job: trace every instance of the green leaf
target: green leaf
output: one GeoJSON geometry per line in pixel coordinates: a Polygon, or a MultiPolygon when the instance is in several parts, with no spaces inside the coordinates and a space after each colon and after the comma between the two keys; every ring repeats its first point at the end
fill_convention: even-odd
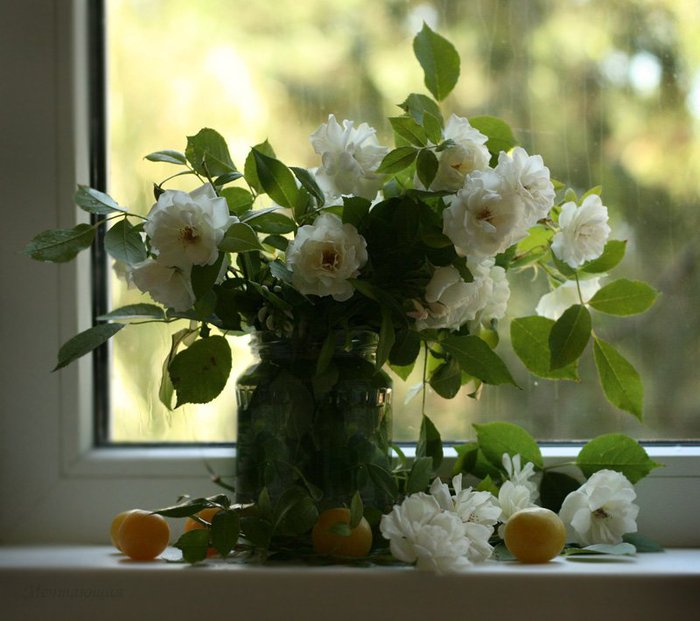
{"type": "Polygon", "coordinates": [[[427,145],[428,141],[424,128],[411,116],[401,116],[399,117],[391,117],[389,120],[396,134],[405,139],[411,145],[422,147],[427,145]]]}
{"type": "Polygon", "coordinates": [[[349,527],[352,529],[356,528],[360,523],[362,519],[364,511],[363,503],[360,495],[358,491],[356,491],[353,496],[351,500],[350,507],[350,514],[349,527]]]}
{"type": "Polygon", "coordinates": [[[447,40],[430,29],[428,25],[424,23],[423,28],[414,38],[413,47],[415,55],[423,69],[425,85],[434,97],[439,101],[443,100],[452,90],[458,81],[460,70],[460,58],[453,45],[447,40]]]}
{"type": "Polygon", "coordinates": [[[656,299],[658,292],[650,286],[644,282],[625,279],[619,279],[599,289],[589,302],[590,306],[601,312],[614,315],[627,316],[642,313],[649,309],[656,299]]]}
{"type": "Polygon", "coordinates": [[[399,330],[396,334],[396,338],[389,356],[389,360],[392,367],[402,367],[413,366],[420,351],[421,345],[420,338],[417,333],[411,330],[399,330]]]}
{"type": "Polygon", "coordinates": [[[244,188],[235,187],[221,189],[221,196],[226,199],[230,213],[239,216],[251,210],[253,205],[253,198],[251,193],[244,188]]]}
{"type": "Polygon", "coordinates": [[[345,196],[343,199],[343,212],[342,219],[343,223],[351,224],[357,228],[359,228],[362,222],[369,212],[371,206],[371,202],[365,198],[352,196],[345,196]]]}
{"type": "Polygon", "coordinates": [[[210,292],[220,274],[225,254],[220,252],[215,263],[210,265],[192,265],[190,278],[194,295],[198,302],[206,295],[210,292]]]}
{"type": "Polygon", "coordinates": [[[134,227],[124,218],[115,223],[107,232],[105,236],[105,247],[108,253],[114,258],[131,265],[144,261],[147,257],[146,248],[140,234],[140,227],[134,227]]]}
{"type": "Polygon", "coordinates": [[[465,444],[453,447],[457,453],[457,458],[454,464],[452,474],[453,476],[462,473],[468,474],[471,473],[476,465],[478,450],[478,443],[474,442],[470,442],[465,444]]]}
{"type": "Polygon", "coordinates": [[[540,485],[540,505],[557,513],[558,513],[564,500],[569,493],[577,490],[580,486],[580,482],[567,474],[547,470],[543,473],[540,485]]]}
{"type": "Polygon", "coordinates": [[[318,511],[315,504],[306,491],[299,487],[292,487],[284,491],[275,507],[275,522],[274,533],[285,536],[296,536],[304,534],[312,529],[318,518],[318,511]]]}
{"type": "Polygon", "coordinates": [[[407,480],[405,494],[411,494],[423,491],[430,485],[434,469],[433,466],[433,458],[428,456],[416,458],[412,466],[407,480]]]}
{"type": "Polygon", "coordinates": [[[58,353],[58,360],[57,364],[53,370],[55,371],[64,367],[84,355],[92,351],[106,342],[120,330],[125,327],[125,324],[111,323],[107,323],[94,326],[74,336],[61,346],[58,353]]]}
{"type": "Polygon", "coordinates": [[[554,370],[550,369],[551,352],[549,348],[549,337],[554,321],[540,316],[531,316],[514,319],[511,323],[510,333],[513,349],[528,370],[537,376],[549,379],[579,381],[577,364],[573,363],[554,370]]]}
{"type": "Polygon", "coordinates": [[[321,189],[312,173],[308,169],[297,167],[290,167],[290,168],[303,187],[315,198],[318,206],[321,207],[325,204],[325,194],[321,189]]]}
{"type": "Polygon", "coordinates": [[[469,118],[469,123],[488,138],[486,145],[490,153],[494,154],[494,160],[501,151],[509,151],[518,144],[509,125],[502,120],[496,117],[484,115],[469,118]]]}
{"type": "Polygon", "coordinates": [[[450,335],[440,343],[443,349],[454,357],[463,371],[470,375],[479,379],[485,383],[497,385],[507,383],[517,386],[505,364],[497,354],[480,338],[472,335],[464,336],[450,335]]]}
{"type": "Polygon", "coordinates": [[[219,245],[219,249],[225,252],[239,253],[262,250],[263,248],[257,235],[251,226],[243,222],[239,222],[233,224],[229,227],[219,245]]]}
{"type": "Polygon", "coordinates": [[[581,548],[575,547],[565,548],[563,553],[565,557],[576,556],[588,556],[611,555],[617,556],[628,555],[636,555],[636,548],[631,544],[623,542],[618,544],[594,544],[581,548]]]}
{"type": "Polygon", "coordinates": [[[119,206],[117,202],[108,195],[98,190],[80,184],[74,196],[75,203],[82,209],[90,213],[101,215],[105,215],[117,212],[123,212],[127,210],[119,206]]]}
{"type": "Polygon", "coordinates": [[[267,140],[252,148],[247,157],[244,166],[244,176],[246,181],[255,191],[259,193],[264,191],[260,182],[257,170],[255,156],[255,152],[262,153],[274,159],[275,155],[274,149],[267,140]]]}
{"type": "Polygon", "coordinates": [[[209,533],[208,529],[194,529],[183,534],[173,545],[182,551],[184,560],[189,563],[193,564],[207,559],[209,544],[209,533]]]}
{"type": "Polygon", "coordinates": [[[531,462],[538,468],[543,468],[543,459],[539,446],[533,437],[523,428],[515,424],[503,422],[492,422],[494,423],[474,424],[477,435],[479,447],[490,463],[501,470],[503,454],[507,453],[512,457],[518,453],[521,457],[521,463],[524,467],[526,462],[531,462]]]}
{"type": "Polygon", "coordinates": [[[173,150],[163,150],[151,153],[145,156],[145,159],[154,162],[162,162],[183,165],[187,162],[186,156],[181,152],[173,150]]]}
{"type": "Polygon", "coordinates": [[[585,263],[580,269],[585,272],[597,274],[608,272],[614,268],[621,262],[625,255],[627,242],[626,241],[610,240],[606,244],[602,255],[596,259],[585,263]]]}
{"type": "Polygon", "coordinates": [[[382,305],[381,310],[381,317],[382,317],[379,334],[379,339],[376,356],[376,364],[377,368],[381,368],[386,363],[395,342],[395,331],[390,310],[382,305]]]}
{"type": "Polygon", "coordinates": [[[220,187],[233,182],[243,177],[243,174],[237,171],[233,172],[226,173],[222,175],[217,176],[214,180],[214,186],[220,187]]]}
{"type": "Polygon", "coordinates": [[[427,416],[423,415],[415,454],[417,459],[423,457],[428,457],[432,458],[433,467],[436,471],[440,466],[443,459],[443,450],[441,437],[439,432],[431,420],[427,416]]]}
{"type": "Polygon", "coordinates": [[[643,407],[643,386],[640,375],[632,365],[611,345],[595,337],[594,342],[594,358],[601,385],[608,401],[617,407],[632,414],[641,420],[643,407]]]}
{"type": "Polygon", "coordinates": [[[237,513],[233,511],[224,510],[218,512],[213,516],[211,524],[211,533],[212,545],[222,557],[226,557],[235,546],[238,540],[240,529],[240,519],[237,513]]]}
{"type": "Polygon", "coordinates": [[[208,128],[203,128],[196,135],[187,137],[186,157],[195,171],[200,174],[209,177],[214,177],[237,171],[231,159],[225,139],[215,130],[208,128]]]}
{"type": "Polygon", "coordinates": [[[444,122],[440,109],[437,103],[426,95],[413,93],[409,95],[405,101],[399,106],[408,114],[421,126],[425,129],[427,136],[433,143],[437,144],[441,142],[444,122]]]}
{"type": "MultiPolygon", "coordinates": [[[[215,507],[220,503],[215,502],[208,498],[201,497],[188,500],[186,502],[175,505],[152,512],[167,517],[176,518],[180,518],[192,516],[206,508],[215,507]]],[[[224,504],[230,504],[227,498],[224,504]]]]}
{"type": "Polygon", "coordinates": [[[635,547],[638,553],[646,553],[661,552],[664,548],[658,543],[639,533],[627,533],[623,535],[623,541],[632,545],[635,547]]]}
{"type": "Polygon", "coordinates": [[[257,232],[265,234],[270,234],[281,235],[296,231],[296,224],[292,219],[277,211],[273,211],[264,214],[259,217],[247,219],[246,222],[250,226],[257,232]]]}
{"type": "Polygon", "coordinates": [[[419,153],[417,148],[409,146],[403,146],[390,151],[383,159],[377,170],[377,173],[395,174],[409,167],[414,161],[419,153]]]}
{"type": "Polygon", "coordinates": [[[433,181],[438,170],[438,160],[434,152],[429,149],[421,149],[417,157],[416,168],[417,174],[421,182],[425,188],[429,188],[433,181]]]}
{"type": "Polygon", "coordinates": [[[156,305],[144,303],[137,303],[120,307],[102,315],[97,318],[100,321],[111,321],[147,319],[166,320],[166,314],[162,307],[156,305]]]}
{"type": "Polygon", "coordinates": [[[618,433],[612,433],[599,436],[588,442],[579,452],[576,462],[579,467],[587,478],[599,470],[608,469],[622,473],[633,485],[646,476],[654,469],[661,466],[650,458],[643,447],[636,441],[628,436],[618,433]]]}
{"type": "Polygon", "coordinates": [[[75,227],[70,229],[53,229],[45,231],[37,235],[25,247],[24,252],[35,260],[53,262],[66,262],[72,260],[78,253],[91,245],[95,237],[95,227],[87,224],[79,224],[75,227]]]}
{"type": "Polygon", "coordinates": [[[364,465],[373,483],[387,495],[392,501],[398,497],[398,489],[395,478],[393,476],[389,471],[382,467],[372,463],[366,463],[364,465]]]}
{"type": "Polygon", "coordinates": [[[429,384],[437,394],[446,399],[451,399],[455,397],[461,388],[461,371],[459,365],[452,357],[449,360],[439,365],[432,373],[429,380],[429,384]]]}
{"type": "Polygon", "coordinates": [[[316,374],[319,375],[325,372],[329,366],[336,348],[336,336],[333,331],[329,331],[323,343],[318,356],[316,368],[316,374]]]}
{"type": "Polygon", "coordinates": [[[227,382],[231,369],[232,360],[230,347],[225,337],[216,335],[204,338],[194,342],[190,347],[176,355],[169,366],[170,377],[177,394],[177,407],[186,403],[206,403],[212,400],[221,393],[227,382]]]}
{"type": "Polygon", "coordinates": [[[256,517],[241,517],[241,532],[246,539],[255,546],[261,548],[268,548],[272,534],[272,525],[267,520],[256,517]]]}
{"type": "Polygon", "coordinates": [[[283,207],[294,209],[300,201],[300,192],[296,184],[295,178],[291,170],[280,161],[260,151],[253,149],[253,154],[258,177],[263,190],[278,204],[283,207]]]}
{"type": "Polygon", "coordinates": [[[570,306],[553,325],[549,337],[549,347],[551,352],[550,370],[560,369],[576,361],[582,354],[591,336],[591,315],[585,306],[579,304],[570,306]]]}

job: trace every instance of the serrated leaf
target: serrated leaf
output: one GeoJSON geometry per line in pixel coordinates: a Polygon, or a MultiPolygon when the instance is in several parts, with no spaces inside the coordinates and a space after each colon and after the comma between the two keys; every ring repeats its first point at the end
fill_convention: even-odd
{"type": "Polygon", "coordinates": [[[151,153],[145,156],[145,159],[154,162],[161,162],[170,163],[178,165],[183,165],[187,163],[186,157],[183,153],[173,150],[163,150],[151,153]]]}
{"type": "Polygon", "coordinates": [[[479,448],[492,465],[501,470],[503,454],[507,453],[512,457],[518,453],[521,457],[521,465],[531,461],[538,468],[543,468],[543,459],[539,446],[533,437],[523,428],[515,424],[503,422],[495,422],[473,425],[476,430],[479,448]]]}
{"type": "Polygon", "coordinates": [[[591,316],[585,305],[577,304],[568,308],[554,324],[551,329],[548,342],[551,353],[550,369],[555,370],[569,365],[577,360],[585,349],[591,336],[591,316]]]}
{"type": "Polygon", "coordinates": [[[262,250],[263,248],[257,235],[250,225],[242,222],[237,222],[230,226],[219,244],[219,249],[225,252],[239,253],[262,250]]]}
{"type": "Polygon", "coordinates": [[[105,234],[105,248],[110,255],[114,258],[130,265],[134,265],[143,261],[147,258],[146,248],[140,233],[140,228],[132,226],[125,218],[115,223],[105,234]]]}
{"type": "Polygon", "coordinates": [[[289,167],[301,184],[316,200],[318,207],[322,207],[325,202],[325,195],[319,186],[311,172],[306,169],[298,167],[289,167]]]}
{"type": "Polygon", "coordinates": [[[643,313],[652,306],[658,294],[656,290],[644,282],[625,279],[619,279],[598,290],[589,302],[590,306],[599,311],[609,314],[621,316],[628,316],[643,313]]]}
{"type": "Polygon", "coordinates": [[[106,342],[118,332],[127,324],[109,323],[94,326],[74,336],[61,346],[58,353],[58,360],[57,364],[53,370],[55,371],[66,366],[75,360],[92,351],[106,342]]]}
{"type": "Polygon", "coordinates": [[[60,263],[69,261],[75,258],[79,252],[89,247],[95,239],[95,228],[87,224],[80,224],[70,229],[53,229],[45,231],[37,235],[25,246],[24,253],[36,260],[60,263]]]}
{"type": "Polygon", "coordinates": [[[460,70],[460,58],[454,47],[448,40],[434,32],[425,22],[422,29],[415,37],[413,43],[414,52],[424,72],[425,85],[434,97],[439,101],[443,100],[452,90],[458,81],[460,70]]]}
{"type": "Polygon", "coordinates": [[[594,358],[600,382],[606,397],[613,405],[632,414],[641,420],[643,407],[643,386],[640,375],[632,365],[611,345],[598,338],[594,338],[594,358]]]}
{"type": "Polygon", "coordinates": [[[144,303],[137,303],[120,307],[102,315],[97,318],[100,321],[111,321],[147,319],[163,320],[167,318],[163,308],[156,305],[144,303]]]}
{"type": "Polygon", "coordinates": [[[595,472],[605,469],[613,470],[622,473],[633,485],[639,481],[660,465],[652,460],[641,445],[635,440],[623,434],[617,433],[612,433],[599,436],[588,442],[579,452],[576,462],[586,477],[592,476],[595,472]]]}
{"type": "Polygon", "coordinates": [[[549,337],[554,320],[539,316],[529,316],[515,319],[511,322],[510,330],[511,340],[514,351],[529,371],[538,376],[548,379],[579,381],[577,364],[573,363],[554,370],[550,369],[551,352],[549,348],[549,337]]]}
{"type": "Polygon", "coordinates": [[[425,129],[427,136],[433,143],[437,144],[441,142],[442,138],[442,130],[444,125],[444,121],[438,104],[432,99],[422,94],[411,93],[407,98],[400,106],[409,115],[421,126],[425,129]]]}
{"type": "Polygon", "coordinates": [[[383,159],[377,170],[377,173],[395,174],[409,167],[415,160],[418,154],[418,149],[410,146],[399,147],[389,152],[383,159]]]}
{"type": "Polygon", "coordinates": [[[194,342],[189,348],[178,353],[173,359],[169,367],[169,374],[177,395],[177,407],[186,403],[206,403],[212,400],[221,393],[227,382],[231,369],[232,360],[230,347],[225,337],[216,335],[204,338],[194,342]]]}
{"type": "Polygon", "coordinates": [[[225,140],[218,132],[210,128],[203,128],[196,135],[187,137],[187,145],[185,154],[193,169],[199,174],[210,177],[215,177],[236,171],[225,140]]]}
{"type": "Polygon", "coordinates": [[[509,125],[503,120],[492,116],[484,115],[469,118],[469,123],[488,138],[486,145],[489,151],[494,157],[492,161],[496,159],[498,155],[501,151],[508,152],[518,144],[509,125]]]}
{"type": "Polygon", "coordinates": [[[244,168],[244,177],[249,186],[259,193],[264,191],[261,185],[257,170],[255,156],[255,152],[262,153],[274,159],[275,155],[274,149],[266,139],[264,142],[254,146],[249,153],[245,161],[244,168]]]}
{"type": "Polygon", "coordinates": [[[454,357],[462,370],[471,376],[478,378],[485,383],[497,385],[507,383],[518,386],[501,358],[480,338],[472,335],[464,336],[450,335],[440,343],[443,349],[454,357]]]}
{"type": "Polygon", "coordinates": [[[75,203],[82,209],[90,213],[101,215],[105,215],[117,212],[125,212],[124,208],[120,207],[114,199],[105,193],[87,186],[79,185],[74,197],[75,203]]]}

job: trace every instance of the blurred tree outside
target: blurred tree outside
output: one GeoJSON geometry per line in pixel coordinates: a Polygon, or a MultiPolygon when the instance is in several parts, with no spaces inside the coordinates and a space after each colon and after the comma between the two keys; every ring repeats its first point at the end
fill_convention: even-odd
{"type": "MultiPolygon", "coordinates": [[[[580,439],[618,430],[642,439],[700,439],[700,278],[698,274],[700,215],[700,4],[694,0],[386,0],[277,0],[273,3],[232,0],[108,0],[109,192],[121,202],[146,213],[153,203],[152,184],[172,174],[173,168],[144,161],[143,155],[164,148],[184,149],[186,136],[211,126],[223,134],[240,166],[250,147],[267,138],[287,165],[314,166],[316,159],[307,137],[331,114],[375,126],[383,144],[394,144],[386,117],[399,113],[396,106],[409,92],[426,92],[410,43],[424,21],[455,44],[463,61],[461,83],[444,104],[444,113],[499,115],[510,124],[529,153],[541,153],[553,177],[580,191],[601,183],[615,238],[629,240],[623,276],[646,279],[663,293],[653,310],[622,327],[611,317],[600,336],[615,341],[643,375],[646,391],[644,424],[610,406],[601,393],[590,358],[582,367],[583,386],[532,379],[515,357],[508,362],[524,390],[485,387],[476,400],[462,393],[449,402],[429,394],[428,412],[446,440],[463,440],[472,436],[472,423],[504,419],[521,424],[541,440],[580,439]]],[[[169,329],[150,326],[123,331],[115,338],[111,438],[118,442],[235,442],[235,374],[223,395],[211,404],[169,411],[157,401],[160,370],[169,346],[169,329]]],[[[395,381],[394,410],[395,440],[414,441],[420,422],[420,398],[405,402],[419,376],[395,381]]],[[[512,314],[534,314],[534,305],[545,290],[542,275],[524,274],[512,284],[512,314]]],[[[116,277],[112,279],[112,304],[117,306],[141,300],[116,277]]],[[[239,372],[252,361],[244,338],[230,339],[239,372]]],[[[501,322],[499,353],[507,351],[508,321],[501,322]]],[[[167,187],[189,190],[175,181],[167,187]]]]}

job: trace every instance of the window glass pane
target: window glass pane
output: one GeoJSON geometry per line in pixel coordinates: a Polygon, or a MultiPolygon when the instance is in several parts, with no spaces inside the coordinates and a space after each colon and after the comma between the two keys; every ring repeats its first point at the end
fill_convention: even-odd
{"type": "MultiPolygon", "coordinates": [[[[147,211],[153,203],[152,184],[176,172],[171,166],[144,161],[143,155],[163,148],[185,149],[185,137],[209,126],[224,134],[240,167],[250,146],[269,138],[279,157],[289,165],[313,166],[317,163],[307,138],[330,114],[376,126],[383,144],[394,144],[386,117],[399,113],[395,105],[411,92],[425,92],[410,41],[424,20],[454,43],[463,61],[461,83],[445,103],[445,113],[498,115],[508,121],[529,153],[540,153],[556,178],[580,190],[601,183],[614,228],[612,237],[629,240],[625,266],[615,275],[647,280],[664,293],[654,309],[633,322],[610,319],[599,331],[602,337],[616,342],[646,379],[645,424],[613,409],[602,396],[590,357],[582,365],[583,386],[531,379],[516,358],[509,363],[523,389],[486,388],[476,400],[463,393],[450,402],[429,396],[428,412],[446,439],[465,439],[473,422],[500,419],[523,424],[540,439],[583,438],[607,431],[623,431],[644,439],[699,438],[700,432],[698,369],[700,365],[700,284],[696,235],[700,225],[700,40],[697,36],[700,4],[686,1],[541,0],[537,1],[281,0],[270,2],[158,0],[108,0],[109,192],[124,204],[147,211]]],[[[211,405],[167,411],[158,401],[158,377],[171,337],[152,325],[122,331],[115,339],[111,434],[114,441],[235,441],[235,406],[233,384],[211,405]]],[[[395,439],[415,440],[420,419],[420,398],[404,406],[406,396],[419,377],[395,385],[395,439]]],[[[512,285],[512,314],[530,313],[544,289],[542,277],[527,275],[512,285]]],[[[141,300],[114,277],[112,303],[116,306],[141,300]]],[[[245,341],[233,340],[235,364],[242,369],[250,362],[245,341]]],[[[502,353],[507,351],[508,321],[501,324],[502,353]]],[[[192,189],[175,181],[168,188],[192,189]]]]}

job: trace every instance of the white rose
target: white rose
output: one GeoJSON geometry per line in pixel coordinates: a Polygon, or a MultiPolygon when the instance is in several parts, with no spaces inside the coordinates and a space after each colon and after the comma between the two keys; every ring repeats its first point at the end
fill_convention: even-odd
{"type": "Polygon", "coordinates": [[[346,280],[356,277],[368,258],[365,240],[352,224],[343,224],[340,218],[328,212],[321,214],[313,224],[300,227],[288,247],[286,256],[287,264],[292,272],[292,282],[296,289],[304,294],[312,294],[320,296],[331,296],[338,301],[345,301],[353,295],[353,286],[346,280]]]}
{"type": "Polygon", "coordinates": [[[493,319],[500,319],[505,316],[510,295],[510,290],[505,269],[495,265],[494,258],[487,258],[477,261],[470,258],[468,262],[468,266],[475,279],[479,281],[484,303],[476,315],[475,320],[486,325],[493,319]]]}
{"type": "Polygon", "coordinates": [[[472,564],[467,557],[470,544],[465,535],[464,523],[456,514],[448,511],[442,511],[437,501],[433,496],[423,493],[409,495],[400,505],[395,505],[390,513],[381,517],[380,528],[383,536],[389,540],[392,555],[399,560],[409,563],[415,563],[417,568],[431,570],[441,573],[464,570],[472,564]]]}
{"type": "Polygon", "coordinates": [[[131,279],[138,289],[151,295],[154,301],[158,302],[177,311],[182,312],[191,309],[195,301],[195,297],[190,280],[189,268],[185,270],[181,268],[167,265],[158,260],[148,259],[133,266],[131,270],[131,279]]]}
{"type": "Polygon", "coordinates": [[[443,132],[443,140],[453,140],[454,145],[449,147],[438,153],[438,168],[430,189],[437,191],[447,191],[454,192],[463,187],[465,176],[474,171],[488,168],[490,158],[490,154],[486,146],[488,138],[476,129],[472,127],[467,119],[452,114],[445,125],[443,132]]]}
{"type": "Polygon", "coordinates": [[[637,531],[636,519],[640,508],[632,502],[637,496],[630,482],[620,473],[609,470],[600,470],[594,474],[577,490],[569,494],[564,500],[559,515],[574,541],[584,546],[595,544],[616,544],[621,542],[624,534],[637,531]]]}
{"type": "Polygon", "coordinates": [[[526,462],[524,466],[521,466],[521,457],[518,453],[512,457],[507,453],[504,453],[502,457],[502,463],[510,481],[516,485],[526,487],[530,492],[530,497],[532,501],[536,501],[539,495],[537,482],[532,480],[536,475],[533,462],[526,462]]]}
{"type": "Polygon", "coordinates": [[[163,265],[176,266],[185,269],[193,265],[210,265],[216,262],[219,254],[218,245],[235,217],[230,216],[226,200],[216,195],[211,185],[207,184],[190,193],[172,190],[165,191],[159,198],[148,214],[144,230],[150,240],[151,250],[163,265]]]}
{"type": "Polygon", "coordinates": [[[498,500],[499,505],[502,512],[501,517],[502,524],[499,527],[498,532],[499,538],[504,539],[505,525],[513,514],[522,509],[536,506],[532,501],[531,491],[525,485],[512,483],[509,479],[503,483],[499,491],[498,500]]]}
{"type": "Polygon", "coordinates": [[[558,258],[575,269],[587,261],[598,258],[603,252],[611,230],[608,224],[608,211],[597,194],[586,196],[580,207],[574,202],[567,202],[562,207],[559,219],[559,225],[560,229],[555,235],[552,242],[552,251],[558,258]]]}
{"type": "Polygon", "coordinates": [[[482,284],[475,279],[472,283],[466,283],[461,277],[457,269],[453,266],[444,266],[436,269],[433,274],[424,294],[425,304],[421,312],[412,314],[416,319],[416,330],[445,328],[455,330],[466,322],[475,318],[477,312],[484,306],[482,284]]]}
{"type": "Polygon", "coordinates": [[[513,191],[504,178],[493,170],[485,170],[472,172],[465,180],[465,185],[455,196],[448,198],[449,205],[443,212],[443,232],[453,243],[458,253],[463,256],[478,257],[492,257],[508,248],[512,244],[526,237],[528,226],[523,218],[525,214],[523,201],[517,193],[513,191]]]}
{"type": "Polygon", "coordinates": [[[538,155],[529,155],[522,147],[516,147],[510,153],[500,152],[495,171],[503,177],[514,191],[522,200],[525,206],[526,218],[526,228],[530,228],[538,221],[547,216],[554,203],[555,193],[550,177],[549,169],[544,165],[542,157],[538,155]]]}
{"type": "Polygon", "coordinates": [[[331,113],[327,123],[323,124],[311,135],[310,140],[315,152],[321,156],[321,165],[316,171],[316,177],[323,190],[331,196],[350,195],[361,196],[372,201],[383,184],[383,177],[375,172],[389,149],[378,144],[375,130],[363,122],[356,129],[352,121],[344,120],[342,128],[331,113]]]}
{"type": "Polygon", "coordinates": [[[537,314],[555,320],[557,320],[570,306],[582,303],[579,294],[579,286],[585,304],[600,288],[599,278],[591,278],[593,279],[581,280],[578,287],[576,281],[568,280],[558,287],[541,297],[535,309],[537,314]]]}

